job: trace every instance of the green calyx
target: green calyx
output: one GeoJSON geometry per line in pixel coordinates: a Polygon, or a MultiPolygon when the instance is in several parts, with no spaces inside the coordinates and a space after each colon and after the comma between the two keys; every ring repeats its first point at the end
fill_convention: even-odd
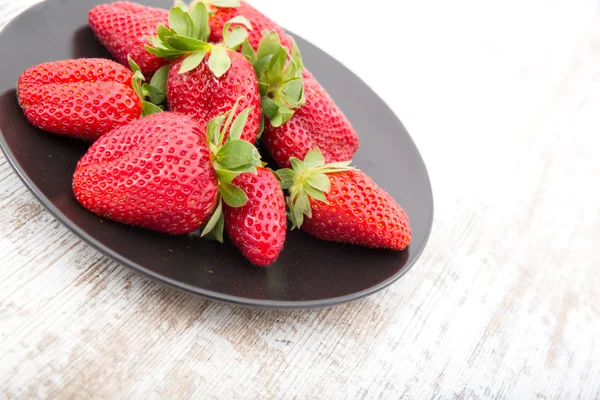
{"type": "Polygon", "coordinates": [[[169,28],[162,24],[158,26],[156,36],[148,38],[150,46],[146,46],[147,51],[155,55],[172,61],[184,58],[179,73],[181,74],[191,71],[200,65],[209,52],[208,66],[217,78],[221,77],[231,68],[231,60],[227,50],[236,50],[248,37],[247,29],[251,30],[252,26],[244,16],[238,16],[225,23],[223,32],[224,42],[219,44],[208,43],[210,29],[208,21],[209,12],[205,2],[197,2],[186,10],[179,6],[172,8],[169,14],[169,28]]]}
{"type": "Polygon", "coordinates": [[[144,82],[145,78],[138,64],[128,55],[128,61],[133,74],[132,83],[132,87],[142,101],[142,116],[145,116],[165,111],[160,105],[166,100],[166,84],[168,72],[168,66],[163,67],[156,72],[149,84],[144,82]]]}
{"type": "Polygon", "coordinates": [[[213,215],[202,232],[202,237],[208,237],[222,242],[224,225],[222,201],[230,207],[243,207],[248,202],[248,198],[244,191],[231,182],[238,176],[245,173],[257,174],[257,167],[264,166],[259,153],[255,146],[240,138],[252,108],[246,108],[234,119],[238,105],[239,99],[232,109],[226,113],[220,115],[209,122],[207,126],[207,135],[212,161],[219,183],[219,194],[218,205],[213,215]],[[228,133],[227,139],[224,138],[228,133]]]}
{"type": "Polygon", "coordinates": [[[274,31],[270,31],[264,36],[255,52],[246,39],[242,45],[242,53],[253,65],[258,78],[262,99],[262,107],[264,115],[269,119],[272,126],[279,127],[291,119],[295,110],[305,104],[305,99],[303,74],[303,62],[301,54],[293,38],[289,37],[293,44],[291,51],[282,45],[278,34],[274,31]]]}
{"type": "Polygon", "coordinates": [[[292,229],[301,227],[305,217],[312,218],[312,210],[310,204],[310,198],[321,202],[328,203],[326,195],[330,191],[331,186],[328,174],[337,173],[356,169],[350,166],[351,161],[341,162],[326,164],[323,156],[319,148],[309,151],[303,161],[293,157],[290,160],[292,168],[281,169],[275,172],[284,190],[289,190],[290,195],[287,200],[289,211],[288,216],[293,225],[292,229]]]}

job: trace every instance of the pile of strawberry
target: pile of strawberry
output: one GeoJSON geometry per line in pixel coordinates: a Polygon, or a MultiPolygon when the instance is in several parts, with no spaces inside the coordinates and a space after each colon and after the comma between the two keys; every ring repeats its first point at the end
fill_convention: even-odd
{"type": "Polygon", "coordinates": [[[402,251],[412,240],[408,217],[393,199],[364,173],[349,166],[360,141],[353,127],[328,94],[303,65],[301,54],[292,38],[286,35],[282,28],[242,0],[204,0],[187,5],[179,1],[170,11],[124,2],[101,5],[90,10],[89,23],[96,36],[120,64],[107,59],[82,59],[43,63],[24,72],[18,82],[18,100],[28,120],[37,127],[56,134],[67,135],[93,143],[76,167],[73,179],[74,196],[86,209],[109,219],[170,234],[185,234],[200,230],[203,236],[223,242],[224,231],[251,263],[262,267],[274,263],[284,246],[288,216],[292,225],[320,239],[402,251]],[[259,137],[280,170],[268,169],[254,143],[259,137]]]}

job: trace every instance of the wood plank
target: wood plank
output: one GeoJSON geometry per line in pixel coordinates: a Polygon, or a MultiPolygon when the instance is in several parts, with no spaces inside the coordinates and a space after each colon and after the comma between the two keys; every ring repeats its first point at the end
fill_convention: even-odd
{"type": "MultiPolygon", "coordinates": [[[[387,1],[375,8],[348,7],[348,2],[303,0],[304,7],[282,6],[281,0],[256,0],[252,3],[347,64],[387,101],[409,129],[426,160],[434,186],[436,216],[430,243],[416,267],[395,285],[367,299],[330,309],[307,311],[259,311],[208,302],[146,280],[88,248],[40,206],[0,154],[0,397],[11,398],[321,398],[366,398],[499,399],[503,398],[600,399],[600,251],[600,196],[595,188],[600,177],[600,18],[597,1],[540,0],[493,3],[472,0],[405,2],[387,1]],[[373,61],[397,59],[398,63],[373,72],[373,61]],[[398,71],[392,78],[382,71],[398,71]]],[[[37,0],[0,1],[0,27],[37,0]]]]}

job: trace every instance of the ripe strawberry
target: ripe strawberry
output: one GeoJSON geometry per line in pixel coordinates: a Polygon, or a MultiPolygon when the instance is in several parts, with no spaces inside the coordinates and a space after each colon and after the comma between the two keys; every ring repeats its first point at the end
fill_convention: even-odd
{"type": "Polygon", "coordinates": [[[242,189],[246,194],[249,200],[245,206],[238,208],[224,206],[225,230],[235,245],[253,264],[263,267],[270,265],[277,259],[284,245],[286,234],[286,209],[284,195],[279,183],[272,171],[264,168],[258,168],[258,173],[255,175],[248,173],[238,176],[232,183],[242,189]]]}
{"type": "Polygon", "coordinates": [[[195,231],[205,224],[217,205],[218,182],[216,174],[211,165],[211,155],[207,144],[205,131],[191,118],[178,114],[165,112],[151,115],[108,133],[94,143],[77,165],[73,180],[73,190],[78,201],[87,209],[99,215],[122,223],[144,227],[157,231],[172,234],[183,234],[195,231]]]}
{"type": "Polygon", "coordinates": [[[334,162],[352,159],[359,147],[359,137],[349,121],[327,93],[308,71],[304,69],[304,86],[306,103],[296,110],[290,120],[279,126],[275,126],[271,123],[266,123],[263,135],[264,143],[269,152],[280,167],[289,167],[289,160],[292,156],[303,160],[309,150],[317,147],[321,149],[326,162],[334,162]]]}
{"type": "Polygon", "coordinates": [[[362,172],[349,167],[350,162],[342,162],[326,164],[321,152],[317,149],[308,152],[304,162],[292,157],[290,161],[294,169],[284,169],[277,171],[284,189],[291,189],[288,204],[290,208],[290,217],[295,227],[299,227],[306,232],[322,240],[351,243],[369,247],[402,250],[409,245],[412,234],[408,217],[401,207],[395,202],[389,194],[375,184],[372,179],[362,172]]]}
{"type": "Polygon", "coordinates": [[[168,24],[168,10],[149,7],[129,2],[113,2],[115,3],[98,5],[89,12],[89,25],[100,41],[117,61],[124,65],[128,65],[128,55],[137,61],[144,75],[149,78],[161,67],[167,64],[169,61],[146,52],[145,46],[148,42],[146,37],[154,35],[159,24],[168,24]]]}
{"type": "Polygon", "coordinates": [[[141,76],[112,61],[104,59],[77,59],[40,64],[25,71],[18,80],[17,89],[19,104],[23,109],[26,117],[33,125],[50,132],[63,135],[67,135],[86,140],[93,141],[113,129],[127,124],[140,117],[144,108],[148,113],[153,106],[142,101],[136,90],[141,91],[141,76]]]}
{"type": "Polygon", "coordinates": [[[233,0],[222,3],[222,1],[213,1],[210,5],[210,9],[213,13],[210,17],[209,21],[211,30],[210,41],[217,43],[224,39],[222,34],[224,25],[230,20],[238,16],[243,16],[251,23],[254,28],[249,34],[248,40],[253,49],[257,49],[265,31],[275,31],[281,39],[284,46],[292,50],[293,44],[286,34],[283,28],[254,8],[245,1],[233,0]]]}
{"type": "Polygon", "coordinates": [[[169,72],[166,91],[170,110],[190,115],[198,121],[205,128],[209,121],[225,111],[229,110],[239,100],[240,109],[252,108],[241,138],[252,143],[256,140],[259,129],[261,112],[260,107],[260,96],[257,78],[252,65],[242,56],[233,50],[242,44],[247,35],[247,31],[239,25],[244,25],[251,29],[246,20],[240,17],[225,24],[224,29],[225,44],[207,44],[209,31],[208,22],[208,11],[204,3],[198,3],[187,13],[177,6],[171,10],[169,18],[171,30],[160,24],[156,36],[151,39],[152,47],[148,47],[148,51],[174,61],[169,72]],[[238,25],[230,30],[231,23],[238,25]]]}
{"type": "Polygon", "coordinates": [[[283,192],[273,172],[264,168],[257,149],[248,142],[241,139],[243,128],[250,112],[248,108],[242,111],[234,121],[233,117],[237,112],[237,104],[227,114],[217,117],[208,124],[207,133],[210,147],[213,154],[213,165],[219,179],[219,187],[220,199],[215,212],[201,234],[222,242],[224,229],[238,249],[255,265],[266,266],[274,262],[283,248],[286,232],[286,213],[283,192]]]}
{"type": "Polygon", "coordinates": [[[327,163],[350,160],[359,148],[359,138],[352,125],[325,90],[304,67],[301,55],[292,39],[292,52],[287,52],[281,45],[276,32],[270,32],[263,38],[255,54],[246,42],[243,47],[243,54],[252,62],[256,69],[261,89],[263,111],[268,120],[265,124],[263,139],[265,146],[273,158],[280,167],[290,167],[289,158],[294,157],[302,160],[310,149],[320,148],[327,163]],[[282,70],[281,66],[287,62],[287,67],[282,70]]]}

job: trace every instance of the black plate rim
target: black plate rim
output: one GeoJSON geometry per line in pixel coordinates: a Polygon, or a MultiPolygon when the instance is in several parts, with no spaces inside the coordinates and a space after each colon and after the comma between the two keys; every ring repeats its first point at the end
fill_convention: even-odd
{"type": "MultiPolygon", "coordinates": [[[[78,227],[59,210],[52,203],[39,189],[33,181],[24,171],[5,140],[4,133],[0,130],[0,146],[9,163],[21,180],[37,199],[58,221],[90,246],[111,259],[137,273],[156,282],[162,283],[181,291],[202,297],[204,299],[252,308],[265,309],[310,309],[330,307],[358,300],[380,291],[391,285],[401,278],[412,268],[427,246],[432,230],[435,208],[430,176],[421,154],[412,137],[408,134],[410,141],[423,162],[423,167],[427,175],[428,187],[432,200],[426,234],[423,244],[411,262],[406,264],[403,268],[386,280],[365,290],[347,295],[319,300],[301,301],[269,300],[256,299],[229,295],[222,293],[203,289],[177,281],[153,272],[111,250],[92,237],[84,230],[78,227]]],[[[27,8],[16,16],[0,30],[0,41],[5,30],[20,20],[24,14],[38,7],[43,7],[45,0],[27,8]]],[[[373,89],[350,69],[346,67],[355,78],[364,82],[375,95],[373,89]]],[[[396,115],[383,98],[382,100],[392,114],[396,115]]],[[[325,53],[321,48],[309,42],[314,46],[325,53]]]]}

